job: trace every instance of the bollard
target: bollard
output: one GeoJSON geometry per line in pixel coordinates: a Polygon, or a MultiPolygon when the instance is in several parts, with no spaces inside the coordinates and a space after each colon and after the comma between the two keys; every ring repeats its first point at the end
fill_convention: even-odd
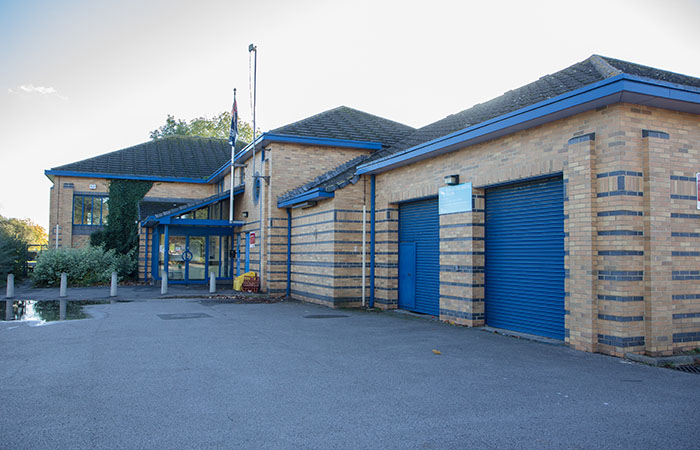
{"type": "Polygon", "coordinates": [[[14,316],[13,309],[13,301],[11,300],[6,300],[6,308],[5,321],[9,321],[13,320],[14,316]]]}
{"type": "Polygon", "coordinates": [[[64,300],[60,300],[59,309],[59,320],[66,320],[67,300],[62,299],[64,300]]]}
{"type": "Polygon", "coordinates": [[[114,297],[117,296],[117,272],[115,271],[113,272],[112,273],[111,280],[110,297],[114,297]]]}
{"type": "Polygon", "coordinates": [[[8,274],[7,279],[7,283],[6,298],[10,298],[14,297],[14,275],[12,274],[8,274]]]}
{"type": "Polygon", "coordinates": [[[168,284],[167,273],[161,280],[161,295],[166,295],[168,291],[168,284]]]}
{"type": "Polygon", "coordinates": [[[67,295],[67,274],[65,273],[61,273],[59,297],[66,297],[67,295]]]}
{"type": "Polygon", "coordinates": [[[210,275],[209,292],[211,293],[215,293],[216,291],[216,277],[214,273],[214,271],[210,271],[210,275]]]}

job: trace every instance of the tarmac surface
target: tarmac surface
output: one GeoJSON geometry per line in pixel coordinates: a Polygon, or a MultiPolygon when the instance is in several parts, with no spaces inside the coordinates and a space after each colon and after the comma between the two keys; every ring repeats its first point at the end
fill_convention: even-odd
{"type": "Polygon", "coordinates": [[[393,313],[335,310],[303,303],[239,304],[191,298],[159,299],[152,288],[130,299],[141,301],[85,306],[92,318],[47,323],[0,321],[0,448],[19,449],[243,448],[248,449],[309,448],[319,449],[580,448],[700,448],[700,375],[647,366],[619,359],[393,313]]]}

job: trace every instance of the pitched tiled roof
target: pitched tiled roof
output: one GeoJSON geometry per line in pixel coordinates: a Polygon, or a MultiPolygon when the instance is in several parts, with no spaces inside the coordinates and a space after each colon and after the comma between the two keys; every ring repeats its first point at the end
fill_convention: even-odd
{"type": "Polygon", "coordinates": [[[318,188],[331,192],[354,181],[357,166],[376,160],[497,117],[611,77],[624,73],[654,80],[660,80],[700,88],[700,79],[598,55],[593,56],[553,74],[544,76],[536,81],[516,89],[509,91],[498,97],[442,119],[417,130],[398,142],[363,158],[358,158],[355,164],[350,166],[344,164],[299,188],[280,196],[280,200],[286,200],[307,191],[318,188]]]}
{"type": "Polygon", "coordinates": [[[152,216],[189,204],[192,201],[185,201],[177,199],[169,200],[152,200],[144,199],[139,202],[138,207],[138,215],[140,221],[152,216]]]}
{"type": "Polygon", "coordinates": [[[379,142],[386,146],[391,145],[403,139],[416,129],[408,126],[345,106],[341,106],[270,131],[276,134],[323,138],[329,138],[373,142],[379,142]]]}
{"type": "MultiPolygon", "coordinates": [[[[184,136],[171,136],[164,138],[147,142],[120,150],[61,166],[55,167],[50,170],[55,170],[128,176],[155,177],[169,177],[198,179],[207,178],[231,159],[231,148],[226,140],[211,138],[184,136]]],[[[236,150],[243,148],[247,143],[239,142],[236,146],[236,150]]]]}

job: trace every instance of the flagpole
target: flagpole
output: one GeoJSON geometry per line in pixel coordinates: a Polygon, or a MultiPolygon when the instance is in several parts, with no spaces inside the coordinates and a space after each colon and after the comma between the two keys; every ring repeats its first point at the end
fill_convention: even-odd
{"type": "MultiPolygon", "coordinates": [[[[230,201],[229,222],[233,224],[234,218],[234,166],[235,144],[235,139],[231,144],[231,164],[230,171],[231,175],[230,180],[230,201]]],[[[234,106],[236,103],[236,88],[234,88],[234,106]]],[[[233,116],[233,110],[232,112],[232,121],[237,120],[237,118],[233,116]]]]}

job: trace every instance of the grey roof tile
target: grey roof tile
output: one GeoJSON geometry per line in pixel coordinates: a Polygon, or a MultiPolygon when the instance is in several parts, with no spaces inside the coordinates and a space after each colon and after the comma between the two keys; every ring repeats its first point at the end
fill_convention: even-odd
{"type": "Polygon", "coordinates": [[[622,73],[700,88],[700,79],[598,55],[593,56],[553,74],[546,75],[535,81],[519,88],[509,91],[498,97],[442,119],[416,130],[394,144],[363,158],[357,158],[354,165],[343,164],[301,187],[280,196],[279,200],[286,200],[295,196],[316,188],[321,188],[329,192],[346,185],[354,179],[357,166],[389,156],[393,154],[522,108],[557,96],[622,73]]]}
{"type": "Polygon", "coordinates": [[[409,126],[344,106],[341,106],[270,131],[274,134],[278,134],[324,138],[344,139],[360,141],[379,142],[386,146],[392,145],[416,130],[409,126]]]}
{"type": "MultiPolygon", "coordinates": [[[[170,136],[76,162],[56,167],[51,170],[57,170],[116,175],[188,178],[193,179],[207,178],[231,159],[231,148],[226,140],[210,138],[183,136],[170,136]]],[[[239,141],[236,146],[237,152],[247,144],[239,141]]]]}

